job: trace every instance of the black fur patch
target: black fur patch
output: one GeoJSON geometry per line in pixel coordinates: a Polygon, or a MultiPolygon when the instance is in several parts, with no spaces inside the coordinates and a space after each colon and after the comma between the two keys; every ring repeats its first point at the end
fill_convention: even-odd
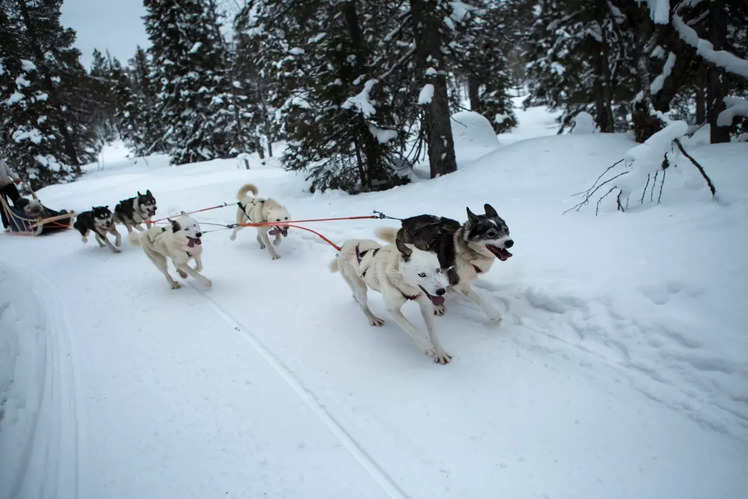
{"type": "Polygon", "coordinates": [[[79,213],[73,226],[84,236],[90,231],[98,232],[94,223],[96,218],[102,220],[107,219],[111,219],[112,213],[107,206],[97,206],[99,207],[94,207],[90,210],[79,213]]]}
{"type": "Polygon", "coordinates": [[[135,213],[135,201],[137,196],[137,201],[139,206],[148,205],[156,205],[156,200],[150,190],[147,190],[145,194],[141,194],[138,190],[136,197],[132,197],[121,201],[115,206],[115,213],[121,218],[129,220],[133,220],[135,213]]]}

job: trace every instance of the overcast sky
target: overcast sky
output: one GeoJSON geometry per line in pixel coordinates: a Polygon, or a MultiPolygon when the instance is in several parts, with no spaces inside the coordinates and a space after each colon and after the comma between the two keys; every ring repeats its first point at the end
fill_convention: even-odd
{"type": "Polygon", "coordinates": [[[75,45],[82,53],[81,62],[86,69],[90,68],[93,49],[97,48],[103,53],[106,49],[124,65],[134,55],[137,45],[144,47],[150,46],[144,27],[142,18],[145,14],[145,9],[142,0],[64,0],[61,10],[61,25],[72,28],[78,33],[75,45]]]}

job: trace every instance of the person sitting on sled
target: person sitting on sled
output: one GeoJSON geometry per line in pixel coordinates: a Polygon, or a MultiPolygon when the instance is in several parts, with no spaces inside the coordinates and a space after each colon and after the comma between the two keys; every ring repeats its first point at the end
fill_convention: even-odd
{"type": "MultiPolygon", "coordinates": [[[[21,182],[21,178],[11,172],[6,162],[2,159],[0,159],[0,195],[5,199],[7,204],[9,198],[14,208],[21,197],[19,192],[15,184],[19,184],[21,182]]],[[[9,227],[9,221],[4,210],[0,209],[0,213],[4,227],[9,227]]]]}

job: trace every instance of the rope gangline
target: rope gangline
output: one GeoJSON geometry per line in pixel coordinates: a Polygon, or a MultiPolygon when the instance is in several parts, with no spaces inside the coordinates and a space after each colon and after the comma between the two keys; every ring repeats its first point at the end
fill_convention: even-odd
{"type": "MultiPolygon", "coordinates": [[[[203,225],[217,226],[222,228],[205,231],[202,233],[207,233],[231,229],[238,227],[263,227],[270,226],[295,228],[307,231],[316,235],[338,251],[342,248],[321,233],[312,229],[296,224],[335,221],[373,219],[379,219],[402,220],[402,219],[390,216],[378,210],[373,210],[373,215],[368,215],[341,217],[315,218],[310,219],[288,220],[269,222],[252,222],[228,224],[224,224],[209,222],[199,222],[203,225]]],[[[174,217],[194,214],[232,206],[238,206],[244,211],[243,205],[239,202],[225,202],[218,205],[173,215],[153,220],[146,220],[148,226],[168,220],[174,217]]]]}

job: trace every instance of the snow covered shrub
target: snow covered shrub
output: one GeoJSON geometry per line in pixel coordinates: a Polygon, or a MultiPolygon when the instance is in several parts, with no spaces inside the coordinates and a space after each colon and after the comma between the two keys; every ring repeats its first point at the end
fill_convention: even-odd
{"type": "Polygon", "coordinates": [[[697,169],[706,182],[714,197],[717,191],[701,165],[692,158],[685,150],[679,139],[688,133],[688,125],[683,121],[675,121],[651,136],[643,143],[633,147],[626,152],[623,158],[615,162],[604,171],[587,190],[578,193],[583,199],[567,211],[578,211],[592,200],[596,199],[596,213],[598,212],[601,202],[611,194],[615,194],[616,206],[619,211],[624,211],[629,208],[632,194],[636,194],[634,201],[638,200],[640,205],[660,202],[667,173],[677,166],[677,161],[682,153],[697,169]]]}

